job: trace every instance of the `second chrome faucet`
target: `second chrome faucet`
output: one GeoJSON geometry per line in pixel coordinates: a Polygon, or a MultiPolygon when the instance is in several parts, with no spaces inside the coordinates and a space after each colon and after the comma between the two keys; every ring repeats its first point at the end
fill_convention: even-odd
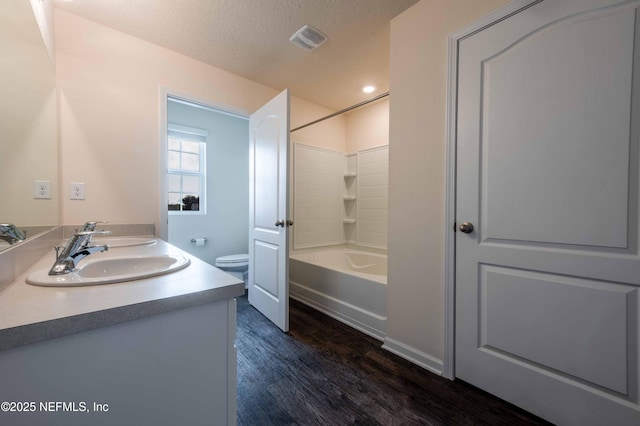
{"type": "MultiPolygon", "coordinates": [[[[101,245],[91,246],[91,237],[96,234],[110,234],[110,231],[100,231],[90,230],[77,232],[69,239],[64,248],[60,252],[60,247],[56,247],[56,260],[48,274],[51,275],[61,275],[71,273],[76,267],[79,261],[91,254],[109,250],[109,245],[101,245]]],[[[95,223],[92,225],[95,227],[95,223]]]]}

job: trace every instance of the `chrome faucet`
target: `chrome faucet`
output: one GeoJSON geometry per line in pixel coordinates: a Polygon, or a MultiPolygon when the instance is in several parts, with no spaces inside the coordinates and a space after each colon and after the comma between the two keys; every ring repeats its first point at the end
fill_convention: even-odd
{"type": "Polygon", "coordinates": [[[18,229],[17,229],[15,225],[7,223],[3,223],[5,224],[0,224],[0,239],[6,241],[10,244],[14,244],[24,240],[26,237],[24,233],[18,229]]]}
{"type": "Polygon", "coordinates": [[[91,246],[91,239],[94,234],[110,234],[110,231],[84,231],[75,233],[69,240],[60,253],[60,247],[56,247],[56,260],[48,274],[51,275],[61,275],[71,273],[76,267],[79,261],[93,253],[107,251],[110,247],[106,245],[91,246]]]}
{"type": "Polygon", "coordinates": [[[86,222],[79,230],[76,231],[79,232],[94,231],[97,224],[105,224],[109,222],[103,221],[88,221],[90,222],[86,222]]]}

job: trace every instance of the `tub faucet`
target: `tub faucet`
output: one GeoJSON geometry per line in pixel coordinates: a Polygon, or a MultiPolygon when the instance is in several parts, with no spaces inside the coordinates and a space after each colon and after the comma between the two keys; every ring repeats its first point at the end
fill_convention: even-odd
{"type": "Polygon", "coordinates": [[[105,224],[109,222],[103,221],[90,221],[85,223],[84,224],[77,232],[79,232],[94,231],[97,224],[105,224]]]}
{"type": "Polygon", "coordinates": [[[23,232],[17,229],[15,225],[7,223],[3,223],[5,224],[0,224],[0,239],[6,241],[10,244],[14,244],[18,242],[23,241],[26,237],[23,232]]]}
{"type": "Polygon", "coordinates": [[[91,239],[94,234],[110,234],[110,231],[85,231],[76,233],[69,240],[61,252],[60,247],[56,247],[56,260],[48,274],[51,275],[60,275],[72,273],[79,261],[93,253],[106,251],[109,249],[108,245],[91,246],[91,239]]]}

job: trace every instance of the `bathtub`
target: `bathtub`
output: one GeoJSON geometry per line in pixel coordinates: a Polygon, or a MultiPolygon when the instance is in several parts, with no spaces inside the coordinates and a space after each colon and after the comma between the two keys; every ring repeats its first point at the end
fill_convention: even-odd
{"type": "Polygon", "coordinates": [[[379,340],[383,340],[386,332],[386,301],[387,259],[386,255],[343,247],[334,247],[291,252],[289,268],[290,297],[316,309],[379,340]]]}

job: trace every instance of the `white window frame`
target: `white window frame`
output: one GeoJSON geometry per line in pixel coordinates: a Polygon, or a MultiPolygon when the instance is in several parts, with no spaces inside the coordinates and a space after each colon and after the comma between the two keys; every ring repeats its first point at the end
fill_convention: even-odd
{"type": "MultiPolygon", "coordinates": [[[[200,142],[200,151],[199,155],[200,165],[200,172],[196,173],[186,172],[180,169],[170,169],[167,164],[167,180],[170,173],[186,176],[200,176],[199,210],[195,211],[185,210],[168,210],[168,201],[165,206],[169,215],[206,215],[206,204],[207,199],[206,194],[206,146],[209,132],[207,130],[195,128],[174,123],[168,123],[167,128],[167,156],[169,151],[168,145],[168,140],[170,137],[187,141],[200,142]]],[[[167,200],[169,191],[167,187],[167,200]]]]}

